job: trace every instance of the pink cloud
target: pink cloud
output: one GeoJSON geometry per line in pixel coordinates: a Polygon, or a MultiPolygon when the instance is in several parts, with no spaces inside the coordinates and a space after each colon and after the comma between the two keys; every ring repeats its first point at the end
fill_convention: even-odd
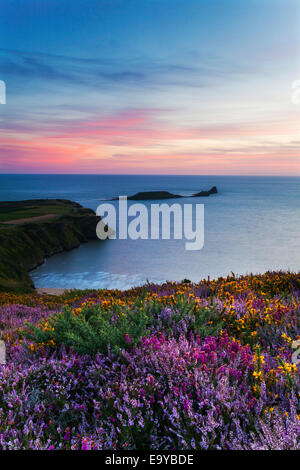
{"type": "Polygon", "coordinates": [[[82,172],[93,173],[161,173],[188,174],[192,173],[221,174],[273,174],[280,171],[284,174],[299,174],[299,148],[297,144],[291,145],[274,143],[278,136],[298,135],[297,122],[291,115],[284,119],[257,123],[225,124],[188,127],[168,124],[160,119],[162,110],[129,110],[99,119],[64,123],[44,130],[46,126],[37,127],[35,132],[27,129],[7,132],[2,131],[0,158],[0,170],[7,172],[63,172],[78,173],[82,172]],[[193,152],[186,141],[192,142],[193,152]],[[121,151],[116,151],[117,146],[121,151]]]}

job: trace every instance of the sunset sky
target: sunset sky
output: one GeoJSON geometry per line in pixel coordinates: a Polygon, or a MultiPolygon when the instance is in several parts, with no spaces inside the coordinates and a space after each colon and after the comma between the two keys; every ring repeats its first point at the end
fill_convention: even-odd
{"type": "Polygon", "coordinates": [[[0,0],[0,79],[5,81],[7,89],[7,105],[0,105],[0,173],[208,174],[285,175],[300,175],[300,105],[292,102],[292,83],[300,78],[300,0],[25,0],[0,0]]]}

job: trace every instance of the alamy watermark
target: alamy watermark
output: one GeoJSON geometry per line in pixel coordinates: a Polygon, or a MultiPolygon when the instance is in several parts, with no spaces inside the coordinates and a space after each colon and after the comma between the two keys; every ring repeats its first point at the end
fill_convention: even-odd
{"type": "Polygon", "coordinates": [[[4,81],[2,80],[0,80],[0,104],[6,104],[6,85],[4,81]]]}
{"type": "Polygon", "coordinates": [[[292,103],[296,105],[300,104],[300,80],[295,80],[292,84],[292,90],[291,99],[292,103]]]}
{"type": "Polygon", "coordinates": [[[295,351],[292,355],[292,362],[297,365],[300,364],[300,340],[297,340],[292,342],[292,349],[296,350],[295,351]]]}
{"type": "Polygon", "coordinates": [[[136,240],[140,239],[145,240],[149,239],[156,240],[158,239],[167,240],[173,239],[178,240],[186,240],[185,245],[185,250],[199,250],[203,248],[204,244],[204,204],[182,204],[175,203],[171,205],[165,203],[159,204],[151,203],[150,207],[141,203],[135,203],[128,206],[127,196],[120,196],[118,206],[118,217],[115,205],[108,203],[100,204],[97,209],[97,215],[101,216],[102,220],[98,223],[96,231],[98,238],[102,240],[111,239],[128,239],[136,240]]]}
{"type": "Polygon", "coordinates": [[[1,340],[0,341],[0,365],[5,365],[6,363],[6,349],[5,342],[1,340]]]}

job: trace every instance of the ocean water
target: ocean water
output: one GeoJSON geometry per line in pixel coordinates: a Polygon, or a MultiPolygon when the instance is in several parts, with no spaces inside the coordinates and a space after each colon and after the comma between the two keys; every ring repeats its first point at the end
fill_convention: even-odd
{"type": "Polygon", "coordinates": [[[164,190],[183,195],[188,195],[217,185],[219,193],[208,198],[163,201],[170,203],[204,203],[205,216],[204,247],[199,251],[186,251],[185,240],[122,240],[92,241],[72,251],[53,256],[31,273],[36,287],[97,288],[116,288],[123,289],[142,284],[147,281],[160,282],[167,280],[181,280],[185,278],[196,281],[204,277],[214,278],[232,273],[236,274],[255,273],[281,269],[300,271],[300,177],[194,176],[69,175],[0,175],[0,200],[17,200],[41,198],[63,198],[70,199],[95,210],[104,200],[121,195],[131,195],[139,191],[164,190]]]}

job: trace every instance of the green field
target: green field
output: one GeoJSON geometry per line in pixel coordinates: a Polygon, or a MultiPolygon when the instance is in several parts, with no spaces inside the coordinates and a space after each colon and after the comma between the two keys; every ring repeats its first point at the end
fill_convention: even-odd
{"type": "Polygon", "coordinates": [[[29,201],[11,202],[0,202],[0,223],[7,222],[19,219],[37,217],[51,214],[62,215],[78,213],[82,208],[73,203],[70,203],[70,201],[60,200],[27,200],[29,201]]]}

